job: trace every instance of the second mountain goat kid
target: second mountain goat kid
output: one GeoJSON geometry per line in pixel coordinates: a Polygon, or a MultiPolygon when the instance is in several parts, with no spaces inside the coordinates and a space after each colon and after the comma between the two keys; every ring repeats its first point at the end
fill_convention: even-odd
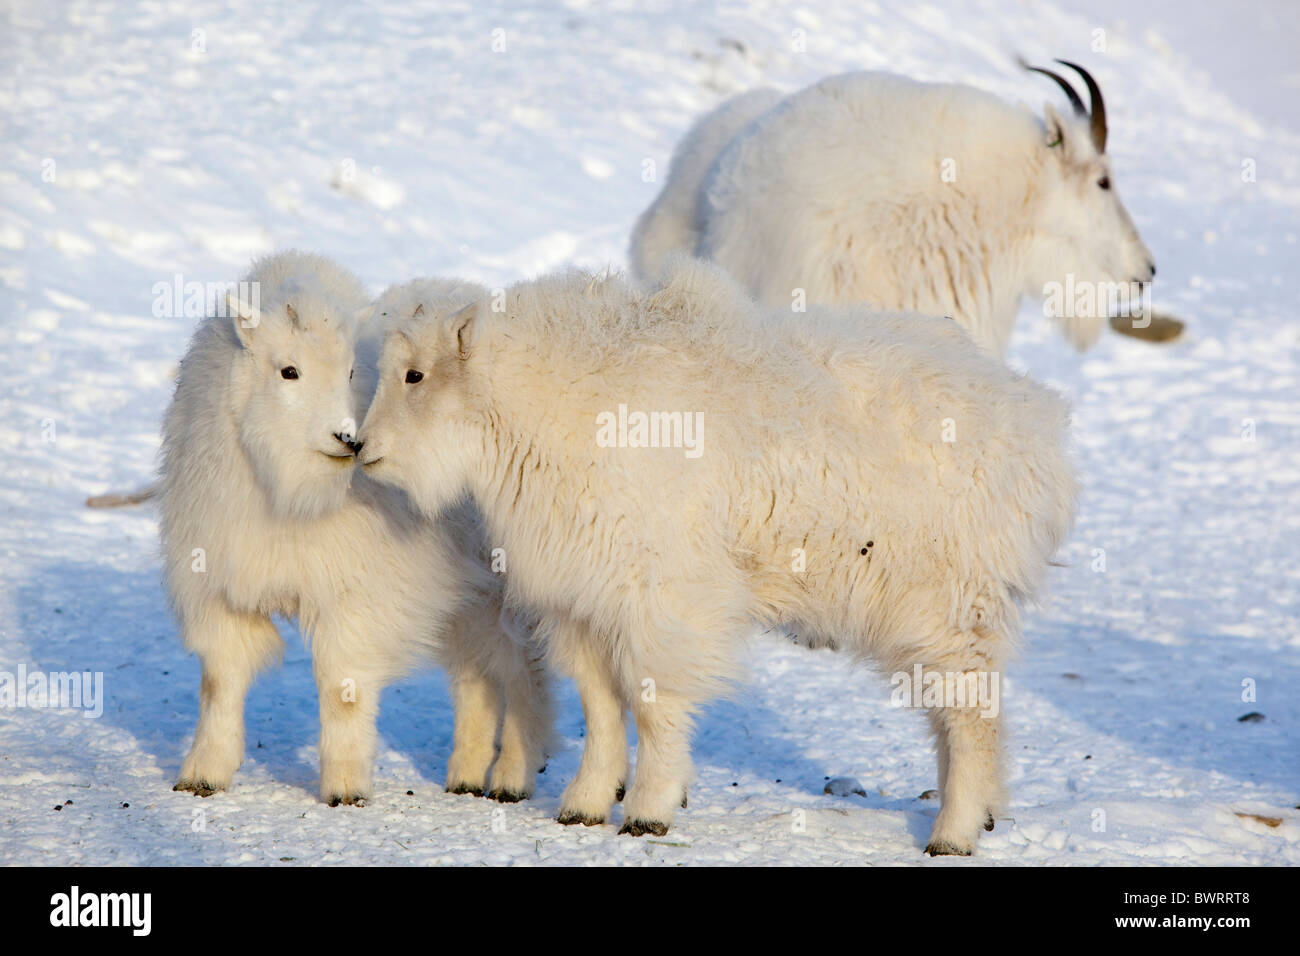
{"type": "MultiPolygon", "coordinates": [[[[638,732],[637,772],[625,799],[623,833],[666,833],[691,779],[691,716],[738,673],[743,643],[756,624],[794,626],[802,637],[937,682],[947,691],[970,677],[1000,672],[1019,630],[1017,601],[1034,593],[1072,520],[1076,483],[1064,449],[1068,414],[1064,401],[973,348],[966,333],[949,320],[819,306],[798,317],[755,305],[715,266],[682,263],[656,291],[639,293],[621,279],[567,275],[523,283],[508,289],[502,313],[486,298],[461,310],[427,308],[389,333],[383,348],[378,392],[359,433],[366,476],[406,488],[417,506],[434,515],[469,492],[485,514],[490,539],[509,556],[508,599],[537,610],[552,659],[576,679],[587,722],[585,753],[560,805],[562,823],[604,822],[628,775],[624,714],[630,709],[638,732]],[[622,405],[631,413],[659,413],[659,440],[597,441],[622,405]],[[674,429],[688,418],[704,424],[698,456],[687,455],[674,429]]],[[[932,854],[968,854],[1002,800],[998,717],[987,708],[951,705],[947,692],[928,711],[938,742],[942,806],[926,849],[932,854]]]]}

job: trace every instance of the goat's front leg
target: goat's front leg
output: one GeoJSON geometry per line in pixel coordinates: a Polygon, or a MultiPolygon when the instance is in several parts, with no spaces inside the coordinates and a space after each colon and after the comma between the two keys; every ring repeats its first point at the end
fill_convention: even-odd
{"type": "Polygon", "coordinates": [[[488,796],[502,802],[515,802],[532,796],[536,775],[545,761],[548,747],[552,741],[554,720],[548,673],[536,650],[525,643],[516,644],[513,658],[499,662],[504,701],[498,754],[492,768],[488,796]]]}
{"type": "Polygon", "coordinates": [[[605,822],[613,803],[622,797],[627,773],[627,741],[622,697],[608,661],[604,660],[590,637],[580,625],[565,622],[551,639],[557,642],[558,656],[565,661],[577,684],[586,722],[586,740],[579,771],[564,792],[558,822],[568,825],[581,823],[590,826],[605,822]]]}
{"type": "Polygon", "coordinates": [[[516,802],[530,797],[551,736],[553,723],[549,682],[530,628],[502,609],[499,600],[489,599],[472,604],[452,621],[445,635],[441,658],[450,673],[455,714],[453,752],[448,765],[446,789],[450,792],[484,795],[502,802],[516,802]]]}
{"type": "Polygon", "coordinates": [[[647,834],[664,835],[673,822],[677,808],[685,805],[687,789],[692,775],[690,736],[693,720],[694,704],[684,697],[657,687],[653,693],[643,693],[632,707],[637,729],[637,755],[634,781],[624,804],[624,823],[619,833],[637,836],[647,834]]]}
{"type": "Polygon", "coordinates": [[[372,768],[378,736],[377,721],[382,690],[389,678],[381,657],[358,650],[355,627],[340,621],[319,627],[313,637],[314,668],[318,691],[321,729],[319,749],[321,769],[320,798],[332,807],[341,804],[364,806],[372,794],[372,768]]]}

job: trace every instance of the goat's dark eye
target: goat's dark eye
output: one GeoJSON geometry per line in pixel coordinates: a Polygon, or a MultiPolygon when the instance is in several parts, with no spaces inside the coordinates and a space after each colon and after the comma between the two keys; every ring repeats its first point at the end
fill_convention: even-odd
{"type": "Polygon", "coordinates": [[[423,373],[417,370],[412,369],[407,371],[405,378],[405,382],[408,384],[414,384],[420,382],[423,377],[423,373]]]}
{"type": "Polygon", "coordinates": [[[293,366],[287,366],[281,369],[282,378],[288,380],[295,380],[299,378],[298,370],[293,366]]]}
{"type": "Polygon", "coordinates": [[[354,374],[354,370],[350,370],[349,377],[350,381],[353,378],[354,374]]]}
{"type": "Polygon", "coordinates": [[[1104,190],[1108,190],[1111,188],[1111,184],[1110,180],[1108,176],[1101,178],[1098,182],[1099,187],[1104,190]]]}

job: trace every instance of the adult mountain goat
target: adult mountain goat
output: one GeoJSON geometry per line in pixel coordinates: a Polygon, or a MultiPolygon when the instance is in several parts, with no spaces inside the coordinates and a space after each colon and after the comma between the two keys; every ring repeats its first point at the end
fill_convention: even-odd
{"type": "MultiPolygon", "coordinates": [[[[691,779],[689,740],[693,713],[737,673],[742,644],[755,625],[793,625],[803,637],[911,674],[918,667],[928,685],[953,690],[1000,671],[1018,631],[1017,599],[1034,594],[1072,519],[1076,485],[1063,448],[1068,412],[1062,400],[973,348],[965,332],[947,319],[821,306],[798,316],[756,305],[717,267],[686,259],[659,290],[641,294],[621,279],[570,275],[523,283],[507,290],[502,313],[486,298],[462,310],[434,310],[391,331],[384,343],[377,394],[359,433],[366,475],[400,486],[430,515],[470,493],[508,557],[510,598],[537,610],[552,659],[576,679],[588,725],[581,768],[562,796],[561,823],[604,822],[628,773],[623,713],[630,708],[639,734],[635,779],[625,798],[623,833],[665,833],[691,779]]],[[[959,697],[940,695],[929,715],[938,740],[943,805],[928,844],[930,854],[967,854],[1001,801],[998,719],[989,706],[941,706],[959,697]]]]}
{"type": "MultiPolygon", "coordinates": [[[[282,643],[270,615],[295,617],[311,644],[320,708],[321,798],[330,804],[363,804],[369,796],[379,700],[383,686],[429,657],[449,669],[455,709],[454,750],[448,766],[447,789],[516,800],[529,795],[549,729],[549,697],[542,670],[511,616],[502,614],[500,579],[486,565],[481,524],[468,506],[426,519],[399,495],[354,469],[355,424],[374,385],[374,365],[354,364],[354,346],[374,345],[386,311],[396,313],[408,296],[404,286],[381,299],[373,322],[359,325],[368,298],[357,280],[327,259],[286,252],[259,261],[240,288],[259,291],[257,305],[234,298],[230,317],[215,315],[201,322],[182,364],[176,392],[165,418],[159,491],[164,576],[185,644],[203,663],[198,727],[175,788],[206,796],[228,786],[245,753],[243,715],[246,693],[257,671],[280,655],[282,643]],[[499,727],[500,755],[493,757],[499,727]]],[[[450,302],[461,305],[480,290],[445,287],[450,302]]]]}
{"type": "Polygon", "coordinates": [[[635,225],[629,253],[634,274],[647,281],[657,275],[668,253],[680,251],[714,260],[764,303],[789,308],[798,302],[865,303],[881,308],[950,316],[969,330],[980,345],[996,355],[1004,354],[1022,297],[1047,296],[1067,338],[1080,350],[1094,343],[1110,309],[1135,310],[1141,287],[1155,275],[1154,263],[1114,186],[1106,145],[1107,123],[1102,93],[1086,69],[1066,63],[1082,77],[1092,96],[1090,115],[1069,83],[1056,73],[1031,67],[1061,85],[1074,109],[1067,118],[1048,105],[1043,119],[970,86],[924,83],[886,73],[864,72],[834,76],[788,97],[762,89],[733,98],[697,122],[676,151],[663,192],[635,225]]]}

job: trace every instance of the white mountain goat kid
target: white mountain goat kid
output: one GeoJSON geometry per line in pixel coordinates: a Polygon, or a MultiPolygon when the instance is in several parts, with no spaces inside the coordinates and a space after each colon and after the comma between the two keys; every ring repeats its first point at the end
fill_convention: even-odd
{"type": "MultiPolygon", "coordinates": [[[[576,679],[588,726],[580,772],[564,792],[561,823],[603,823],[627,775],[624,711],[630,708],[639,734],[635,779],[625,798],[623,833],[665,833],[692,777],[688,738],[696,709],[737,674],[743,642],[755,625],[795,625],[802,636],[908,673],[917,665],[944,690],[1002,667],[1019,629],[1016,600],[1034,594],[1072,519],[1076,486],[1064,449],[1068,410],[1062,400],[972,347],[967,333],[946,319],[820,306],[798,316],[758,306],[713,265],[683,260],[659,290],[641,294],[621,279],[570,275],[523,283],[506,291],[504,315],[485,299],[458,312],[432,311],[389,332],[382,352],[379,389],[359,434],[366,474],[404,489],[431,515],[470,493],[508,557],[510,598],[537,610],[552,659],[576,679]]],[[[997,718],[976,706],[935,706],[929,713],[938,743],[943,804],[928,845],[930,854],[968,854],[1002,800],[997,718]]]]}
{"type": "MultiPolygon", "coordinates": [[[[481,526],[468,506],[426,519],[396,493],[354,469],[355,424],[373,385],[373,361],[353,379],[355,345],[378,337],[383,323],[359,324],[368,298],[357,279],[322,257],[285,252],[257,262],[241,288],[259,290],[258,306],[232,299],[232,316],[211,316],[200,324],[182,364],[176,392],[165,419],[159,492],[165,580],[185,645],[202,660],[199,723],[175,788],[205,796],[227,787],[244,756],[244,699],[254,675],[283,651],[271,614],[295,618],[311,644],[320,705],[321,798],[330,804],[363,804],[371,794],[378,702],[384,686],[430,656],[450,671],[455,710],[454,749],[448,768],[447,789],[515,801],[530,794],[550,725],[549,689],[526,635],[501,610],[502,585],[486,564],[481,526]],[[493,757],[499,727],[500,755],[493,757]]],[[[478,291],[466,289],[455,302],[461,305],[478,291]]]]}
{"type": "Polygon", "coordinates": [[[968,85],[920,83],[897,75],[869,71],[835,76],[785,98],[771,90],[754,90],[732,99],[698,121],[676,150],[663,192],[636,223],[629,252],[633,273],[645,281],[655,278],[669,253],[680,251],[718,262],[761,302],[789,309],[800,302],[854,304],[952,317],[992,354],[1004,354],[1022,297],[1046,297],[1066,336],[1080,350],[1095,343],[1109,310],[1136,312],[1142,285],[1155,275],[1155,264],[1114,187],[1106,146],[1107,126],[1103,95],[1087,70],[1070,63],[1092,95],[1090,116],[1069,83],[1053,72],[1031,67],[1061,84],[1075,113],[1065,118],[1048,104],[1044,119],[968,85]]]}

